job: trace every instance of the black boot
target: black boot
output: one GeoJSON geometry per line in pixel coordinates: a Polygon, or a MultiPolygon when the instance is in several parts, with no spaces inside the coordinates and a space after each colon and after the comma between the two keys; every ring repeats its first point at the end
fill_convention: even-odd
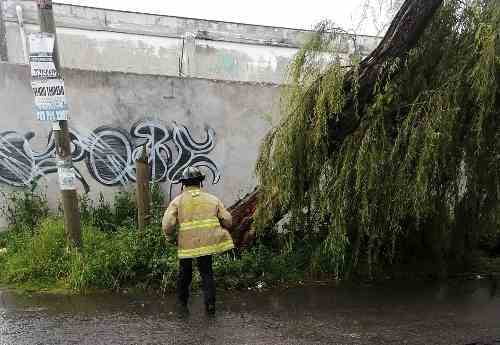
{"type": "Polygon", "coordinates": [[[212,316],[216,315],[215,314],[215,305],[213,304],[207,304],[205,305],[206,307],[206,311],[207,315],[212,316]]]}
{"type": "Polygon", "coordinates": [[[192,278],[192,259],[181,259],[179,263],[179,272],[177,282],[177,300],[176,310],[179,317],[184,317],[188,316],[189,312],[188,307],[189,294],[189,290],[192,278]]]}
{"type": "Polygon", "coordinates": [[[177,317],[183,319],[188,317],[189,315],[189,309],[186,303],[178,302],[176,306],[176,313],[177,317]]]}
{"type": "Polygon", "coordinates": [[[214,278],[213,277],[212,260],[212,256],[204,256],[197,259],[198,268],[202,279],[202,283],[204,295],[204,299],[207,315],[215,315],[215,300],[216,302],[215,294],[216,294],[214,278]]]}

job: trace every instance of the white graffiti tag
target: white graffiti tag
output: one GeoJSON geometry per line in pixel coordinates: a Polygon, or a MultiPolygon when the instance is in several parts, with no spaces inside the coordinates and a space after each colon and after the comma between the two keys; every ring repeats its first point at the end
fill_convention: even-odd
{"type": "MultiPolygon", "coordinates": [[[[197,166],[205,168],[210,172],[213,184],[217,184],[220,180],[220,173],[218,167],[207,155],[215,149],[215,131],[209,127],[205,128],[206,138],[202,141],[195,140],[187,128],[174,122],[171,127],[155,121],[140,121],[132,126],[130,132],[107,126],[100,127],[89,133],[82,133],[75,130],[70,130],[72,149],[72,158],[74,162],[83,161],[92,177],[101,184],[108,186],[122,185],[136,180],[135,167],[135,161],[141,153],[145,145],[149,154],[148,158],[151,168],[151,177],[154,182],[162,182],[167,181],[173,184],[178,183],[183,170],[186,166],[197,166]]],[[[0,133],[0,182],[9,185],[18,187],[30,185],[46,175],[57,172],[55,156],[55,145],[52,135],[49,135],[47,145],[43,152],[35,152],[29,142],[34,138],[34,133],[28,132],[25,136],[13,131],[0,133]]],[[[88,185],[77,170],[77,176],[88,192],[88,185]]]]}

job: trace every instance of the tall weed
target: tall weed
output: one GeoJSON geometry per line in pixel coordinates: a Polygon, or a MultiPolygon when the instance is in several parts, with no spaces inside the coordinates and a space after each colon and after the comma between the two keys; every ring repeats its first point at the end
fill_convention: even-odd
{"type": "Polygon", "coordinates": [[[5,200],[1,203],[0,210],[0,216],[6,220],[11,230],[18,231],[26,231],[33,232],[35,227],[44,219],[50,215],[50,211],[47,200],[46,195],[42,193],[31,190],[20,190],[22,191],[4,192],[0,192],[0,196],[5,200]]]}

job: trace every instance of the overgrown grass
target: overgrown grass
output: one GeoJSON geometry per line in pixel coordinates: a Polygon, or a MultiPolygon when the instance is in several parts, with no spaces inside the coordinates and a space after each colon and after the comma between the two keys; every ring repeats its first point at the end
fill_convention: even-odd
{"type": "MultiPolygon", "coordinates": [[[[47,218],[37,227],[34,236],[27,232],[10,232],[6,238],[7,253],[0,255],[0,282],[17,286],[63,287],[79,292],[98,289],[118,290],[131,287],[162,292],[172,291],[175,287],[178,265],[176,246],[165,242],[159,226],[152,226],[141,232],[125,227],[111,233],[105,233],[90,225],[84,225],[83,234],[84,248],[79,252],[67,248],[63,220],[59,218],[47,218]]],[[[285,254],[280,255],[261,243],[239,255],[231,252],[215,257],[214,270],[219,288],[233,289],[254,287],[263,282],[268,286],[295,282],[306,279],[307,275],[304,263],[308,261],[301,253],[285,254]]],[[[199,277],[195,275],[194,284],[199,284],[199,277]]]]}
{"type": "Polygon", "coordinates": [[[91,289],[115,289],[131,286],[155,287],[165,290],[172,289],[176,270],[176,248],[165,243],[159,228],[153,226],[141,233],[129,228],[122,228],[113,233],[105,233],[90,225],[84,225],[83,232],[84,247],[80,252],[68,248],[62,218],[48,218],[41,222],[34,235],[27,232],[10,232],[7,238],[7,252],[1,257],[2,263],[0,279],[3,283],[19,285],[25,284],[52,285],[62,285],[73,290],[80,291],[91,289]]]}
{"type": "MultiPolygon", "coordinates": [[[[154,198],[153,209],[154,216],[152,223],[145,231],[139,232],[135,226],[133,200],[133,195],[129,193],[119,193],[114,203],[107,203],[102,197],[96,204],[87,199],[81,199],[82,212],[83,240],[84,246],[81,252],[68,248],[64,228],[64,221],[60,215],[48,213],[31,227],[23,227],[11,226],[11,230],[0,235],[0,248],[6,248],[6,252],[0,254],[0,283],[33,290],[50,289],[66,289],[77,292],[93,291],[97,289],[116,290],[127,288],[135,288],[165,293],[171,291],[175,288],[178,265],[176,246],[166,242],[161,229],[160,222],[163,200],[158,190],[154,189],[157,194],[154,198]]],[[[296,282],[307,277],[308,253],[304,251],[283,253],[261,242],[241,254],[234,251],[214,257],[214,270],[219,288],[228,289],[251,288],[263,283],[267,286],[296,282]]],[[[25,214],[16,208],[25,207],[27,203],[15,203],[24,196],[18,195],[7,200],[14,214],[25,214]]],[[[29,205],[30,210],[35,213],[39,212],[34,205],[29,205]]],[[[42,202],[36,205],[45,211],[46,205],[42,202]]],[[[199,284],[199,276],[195,274],[194,285],[199,284]]],[[[47,200],[42,196],[37,196],[35,200],[47,200]]]]}
{"type": "MultiPolygon", "coordinates": [[[[45,197],[32,192],[20,192],[7,200],[9,208],[14,214],[27,215],[31,212],[44,215],[28,226],[28,217],[22,221],[23,225],[11,224],[10,231],[0,234],[0,283],[32,291],[42,290],[83,292],[99,290],[118,290],[131,288],[161,293],[171,292],[175,288],[178,265],[176,246],[165,242],[160,223],[163,207],[163,199],[158,189],[154,189],[156,194],[154,198],[152,224],[141,233],[136,228],[132,193],[118,193],[114,203],[108,203],[101,198],[96,204],[89,201],[82,203],[83,239],[84,247],[80,252],[68,248],[62,216],[48,213],[45,197]],[[30,193],[29,196],[18,195],[23,193],[30,193]]],[[[301,236],[306,239],[301,246],[281,246],[283,239],[272,237],[260,237],[254,246],[240,253],[234,251],[214,257],[214,270],[218,287],[222,289],[244,289],[262,286],[294,285],[302,281],[337,279],[335,262],[316,249],[320,243],[307,233],[301,236]]],[[[491,268],[491,260],[476,262],[482,272],[491,268]]],[[[194,275],[194,287],[200,283],[199,275],[194,275]]],[[[494,240],[484,237],[481,241],[490,245],[494,240]]],[[[421,265],[411,271],[423,269],[421,265]]]]}
{"type": "Polygon", "coordinates": [[[25,190],[20,192],[12,192],[8,193],[4,192],[0,192],[0,196],[7,201],[0,208],[0,214],[9,224],[10,229],[14,231],[32,231],[34,228],[40,221],[48,216],[50,212],[46,197],[43,193],[35,192],[35,188],[29,190],[25,190]]]}

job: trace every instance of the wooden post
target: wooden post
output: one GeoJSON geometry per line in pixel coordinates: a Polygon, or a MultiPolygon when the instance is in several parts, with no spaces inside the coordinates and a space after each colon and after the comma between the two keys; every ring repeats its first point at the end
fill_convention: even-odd
{"type": "Polygon", "coordinates": [[[0,61],[8,61],[7,41],[6,36],[6,30],[5,23],[3,15],[3,0],[0,0],[0,61]]]}
{"type": "Polygon", "coordinates": [[[140,231],[143,231],[149,223],[150,219],[150,207],[151,199],[149,186],[150,178],[150,167],[148,163],[148,155],[147,150],[145,145],[141,155],[136,161],[136,197],[138,213],[138,226],[140,231]]]}
{"type": "MultiPolygon", "coordinates": [[[[80,216],[77,194],[76,190],[61,190],[66,231],[70,244],[77,248],[82,249],[82,242],[80,216]]],[[[56,147],[56,152],[58,163],[62,163],[66,167],[72,167],[72,163],[71,146],[68,123],[67,121],[59,121],[58,130],[54,130],[54,135],[56,147]]],[[[52,0],[36,0],[40,23],[40,31],[50,33],[56,35],[56,30],[52,6],[52,0]]],[[[59,75],[62,79],[62,69],[59,62],[57,39],[56,37],[53,54],[54,63],[59,75]]]]}

